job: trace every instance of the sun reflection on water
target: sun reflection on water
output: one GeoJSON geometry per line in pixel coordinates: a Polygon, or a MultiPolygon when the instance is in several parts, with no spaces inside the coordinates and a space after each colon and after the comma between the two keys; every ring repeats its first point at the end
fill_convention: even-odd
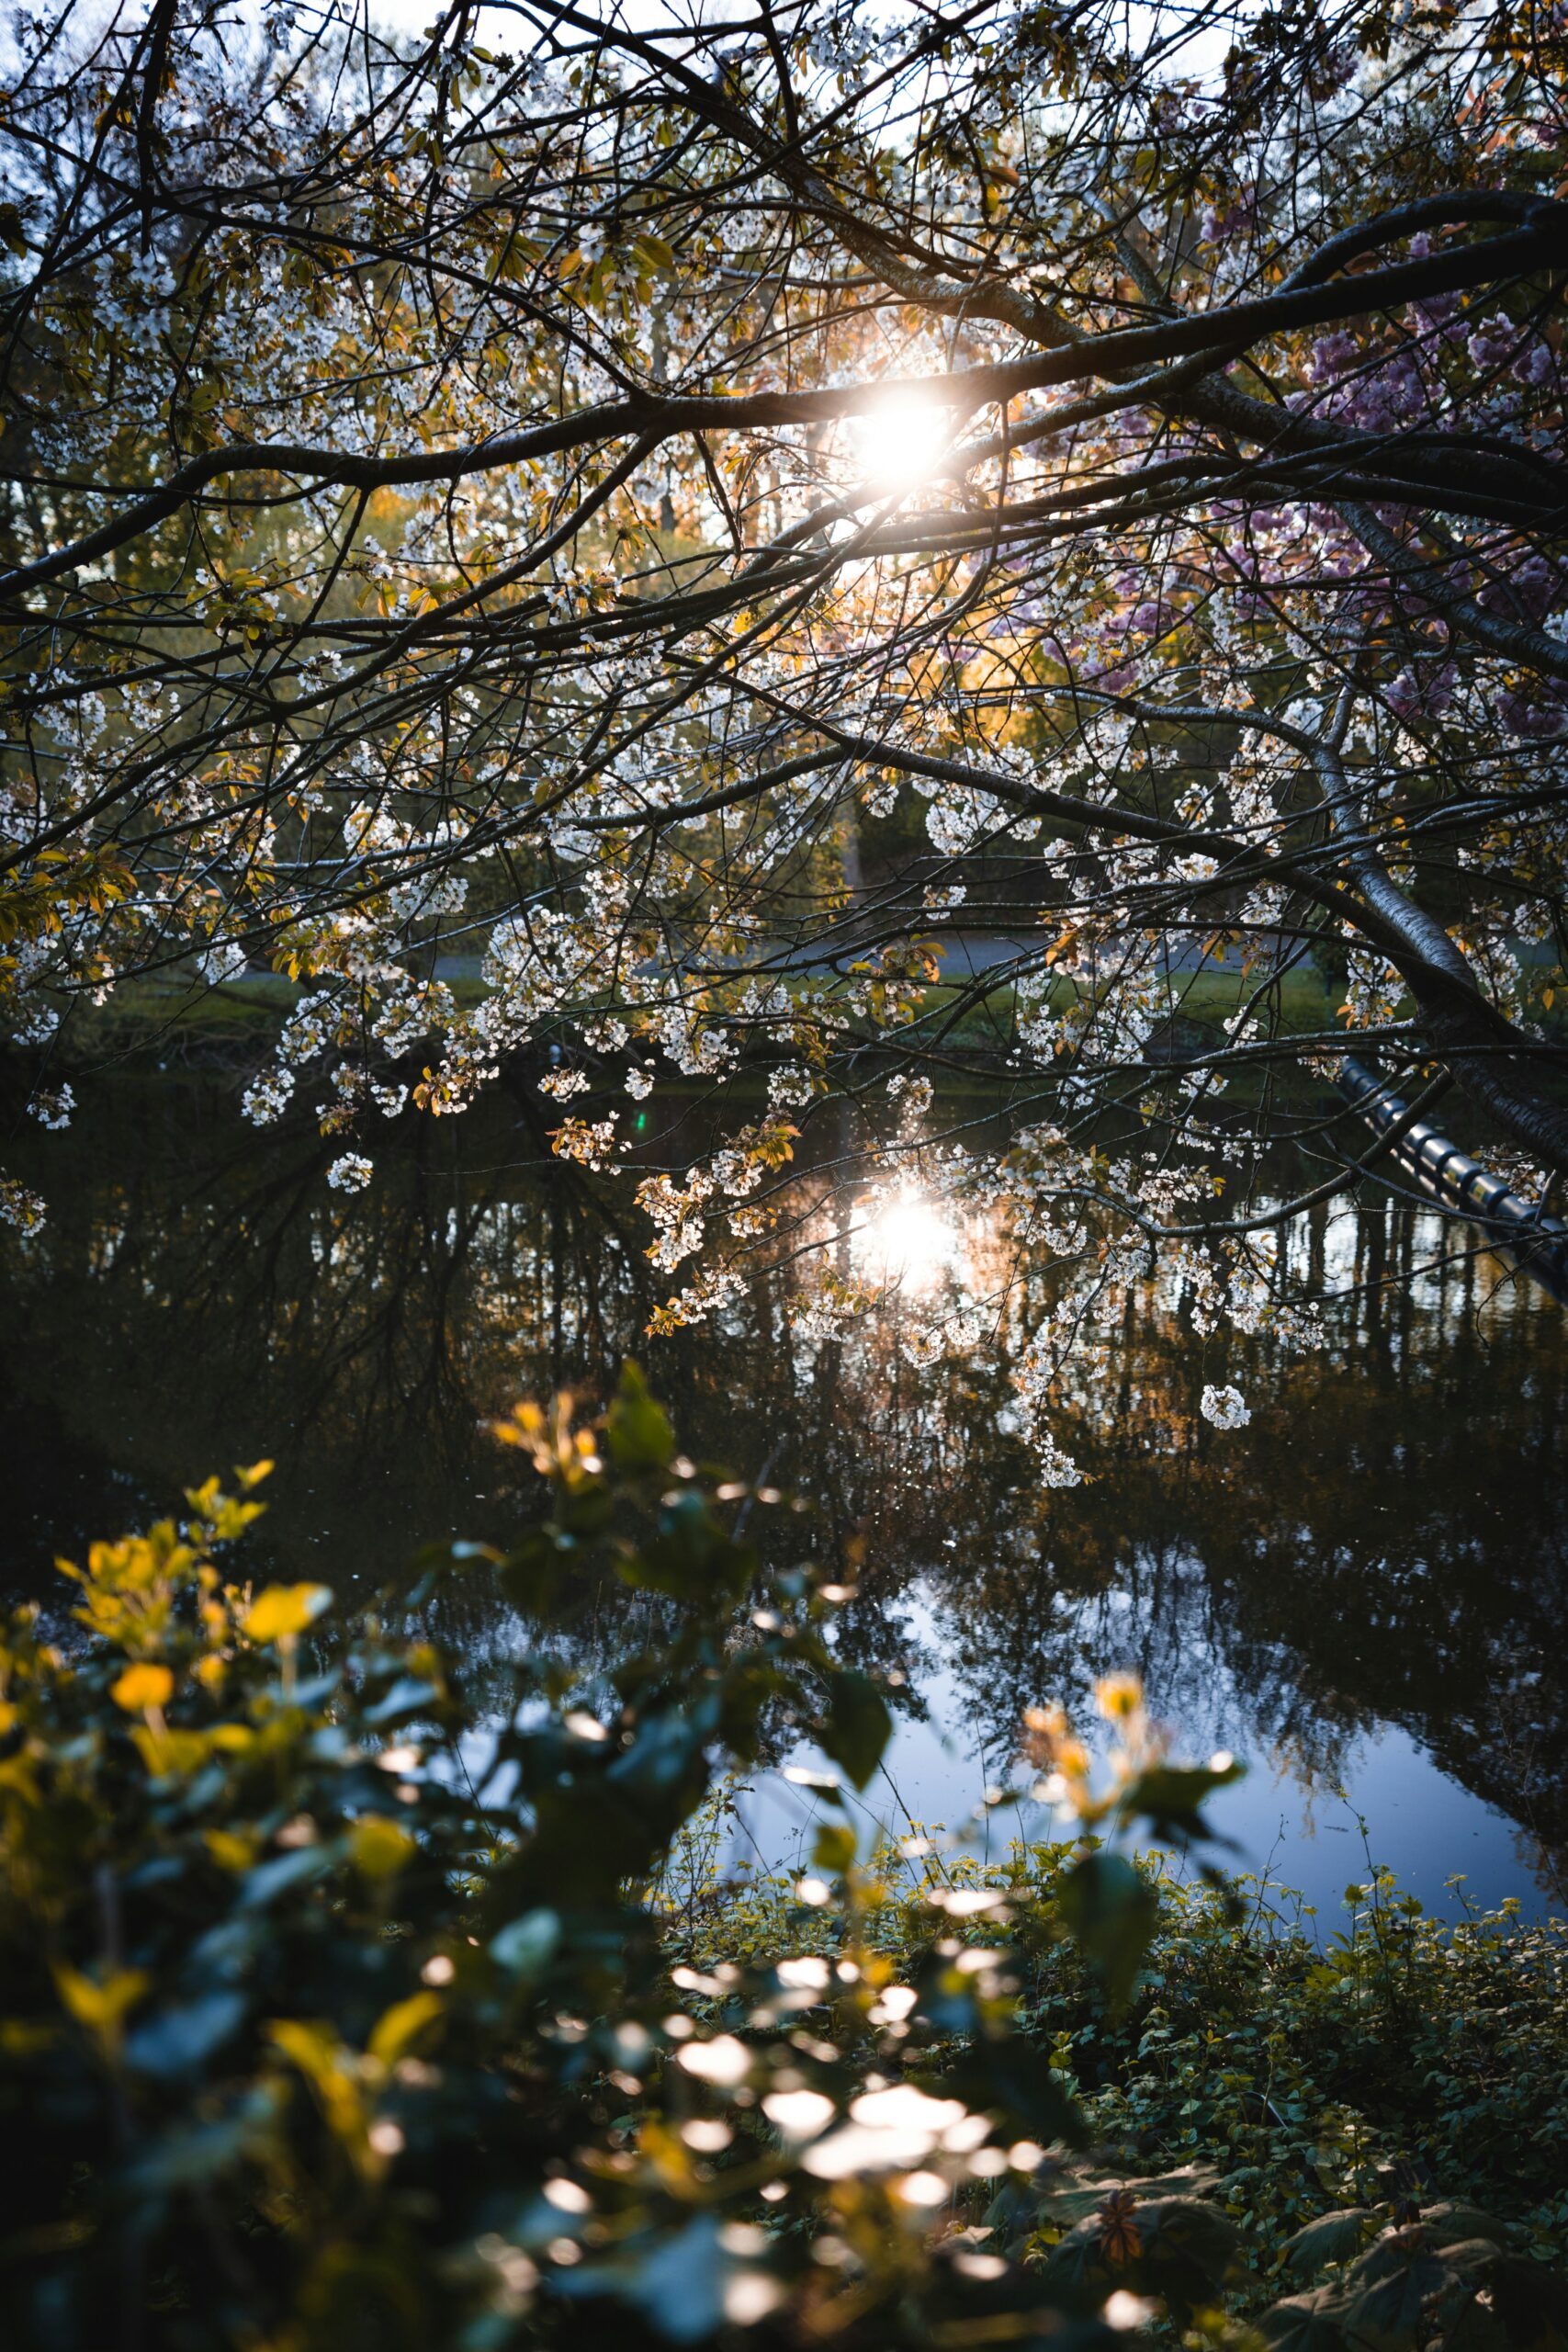
{"type": "Polygon", "coordinates": [[[942,1208],[916,1192],[903,1192],[863,1204],[865,1220],[854,1237],[853,1250],[860,1272],[870,1280],[909,1295],[930,1293],[955,1267],[960,1238],[955,1223],[942,1208]]]}

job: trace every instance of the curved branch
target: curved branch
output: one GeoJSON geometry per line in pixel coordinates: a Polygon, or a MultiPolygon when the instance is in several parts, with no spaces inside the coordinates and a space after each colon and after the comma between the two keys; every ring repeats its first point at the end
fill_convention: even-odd
{"type": "Polygon", "coordinates": [[[370,458],[307,445],[243,443],[202,453],[119,517],[66,547],[0,577],[0,596],[13,596],[109,554],[163,523],[221,478],[262,471],[302,477],[317,487],[404,488],[447,481],[632,435],[648,435],[652,445],[683,432],[829,422],[874,410],[891,397],[917,395],[964,413],[1064,383],[1085,381],[1193,354],[1233,354],[1273,334],[1365,314],[1434,294],[1494,284],[1551,264],[1568,235],[1568,206],[1554,203],[1530,223],[1500,237],[1327,286],[1311,286],[1142,327],[1111,331],[1021,359],[928,377],[903,377],[823,391],[667,396],[649,392],[592,406],[457,450],[370,458]]]}

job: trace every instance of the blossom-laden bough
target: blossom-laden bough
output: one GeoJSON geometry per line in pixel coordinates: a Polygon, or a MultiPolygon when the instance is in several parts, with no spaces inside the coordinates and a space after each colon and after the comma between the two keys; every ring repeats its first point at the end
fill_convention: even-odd
{"type": "MultiPolygon", "coordinates": [[[[321,7],[273,7],[234,28],[165,0],[17,30],[5,114],[5,367],[3,989],[45,1125],[69,1117],[73,1046],[114,991],[166,1011],[271,970],[297,989],[243,1110],[265,1126],[306,1091],[341,1190],[371,1184],[381,1121],[452,1113],[549,1044],[593,1093],[556,1125],[557,1152],[643,1191],[672,1323],[718,1314],[780,1225],[784,1162],[835,1158],[856,1184],[957,1193],[1073,1263],[1076,1302],[1020,1356],[1020,1385],[1043,1433],[1075,1318],[1164,1249],[1224,1315],[1269,1292],[1269,1228],[1359,1176],[1368,1153],[1324,1088],[1347,1034],[1430,1090],[1450,1084],[1545,1180],[1568,1152],[1551,1016],[1560,978],[1568,653],[1561,345],[1568,52],[1558,6],[1325,6],[1156,12],[978,5],[939,21],[786,4],[722,25],[545,4],[449,8],[415,40],[321,7]],[[940,1081],[982,1055],[1006,1101],[1011,1152],[945,1111],[920,1122],[888,1081],[940,1081]],[[717,1132],[662,1153],[634,1109],[661,1074],[716,1102],[717,1132]],[[1275,1143],[1308,1155],[1266,1184],[1275,1143]]],[[[818,1322],[853,1313],[845,1202],[787,1242],[822,1254],[818,1322]]],[[[47,1204],[13,1177],[0,1204],[26,1230],[47,1204]]]]}

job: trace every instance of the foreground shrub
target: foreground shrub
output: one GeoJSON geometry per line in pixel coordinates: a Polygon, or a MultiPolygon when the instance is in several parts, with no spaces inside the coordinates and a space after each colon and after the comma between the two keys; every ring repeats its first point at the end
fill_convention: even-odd
{"type": "MultiPolygon", "coordinates": [[[[834,1656],[835,1588],[807,1567],[767,1573],[745,1531],[779,1498],[703,1475],[678,1455],[666,1419],[631,1374],[600,1430],[525,1407],[504,1430],[550,1480],[550,1517],[494,1569],[533,1623],[599,1559],[662,1633],[592,1679],[520,1630],[504,1704],[477,1697],[426,1631],[446,1577],[474,1573],[475,1553],[457,1546],[380,1618],[334,1631],[327,1589],[309,1582],[254,1591],[216,1565],[254,1515],[258,1470],[191,1494],[189,1522],[95,1549],[74,1580],[80,1638],[51,1644],[37,1609],[13,1618],[3,1654],[0,2117],[18,2164],[5,2214],[0,2290],[13,2336],[48,2346],[310,2347],[753,2341],[880,2346],[1101,2341],[1159,2314],[1212,2334],[1226,2292],[1247,2293],[1243,2228],[1197,2174],[1138,2184],[1091,2177],[1092,2104],[1072,2098],[1042,1994],[1055,1955],[1076,1949],[1108,2020],[1144,2016],[1158,1895],[1122,1847],[1136,1826],[1204,1862],[1203,1799],[1232,1767],[1178,1770],[1144,1735],[1135,1690],[1110,1694],[1127,1736],[1115,1785],[1097,1796],[1070,1726],[1046,1713],[1031,1726],[1037,1761],[1078,1804],[1086,1836],[998,1882],[933,1877],[910,1893],[895,1951],[848,1819],[848,1793],[875,1771],[890,1726],[881,1690],[834,1656]],[[722,1774],[756,1759],[772,1732],[811,1739],[831,1766],[813,1777],[826,1815],[808,1875],[773,1894],[771,1947],[696,1963],[668,1899],[672,1856],[722,1774]]],[[[1356,2341],[1376,2300],[1383,2346],[1442,2330],[1549,2347],[1562,2334],[1551,2279],[1474,2224],[1454,2252],[1442,2218],[1360,2243],[1375,2214],[1327,2257],[1357,2263],[1306,2311],[1277,2305],[1264,2324],[1281,2340],[1356,2341]]]]}

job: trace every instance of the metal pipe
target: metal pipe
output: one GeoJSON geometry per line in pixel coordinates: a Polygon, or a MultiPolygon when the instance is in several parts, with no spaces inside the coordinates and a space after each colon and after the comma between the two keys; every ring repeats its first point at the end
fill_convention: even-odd
{"type": "MultiPolygon", "coordinates": [[[[1390,1148],[1390,1154],[1431,1196],[1464,1215],[1492,1239],[1505,1245],[1517,1264],[1554,1297],[1568,1305],[1568,1225],[1517,1194],[1424,1120],[1412,1123],[1390,1148]]],[[[1369,1066],[1348,1055],[1341,1065],[1340,1091],[1377,1135],[1384,1134],[1407,1116],[1408,1105],[1369,1066]]]]}

